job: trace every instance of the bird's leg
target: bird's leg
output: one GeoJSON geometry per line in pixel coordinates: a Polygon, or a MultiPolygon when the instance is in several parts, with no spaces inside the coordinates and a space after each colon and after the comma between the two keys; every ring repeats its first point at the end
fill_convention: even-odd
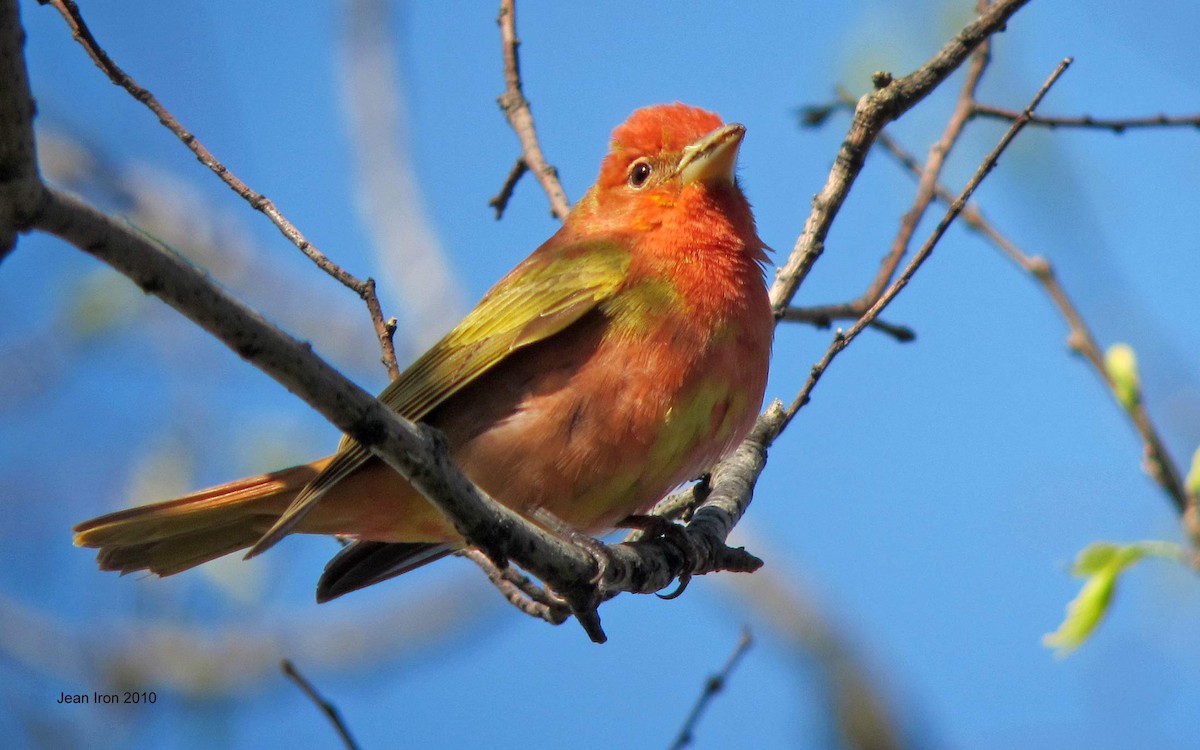
{"type": "Polygon", "coordinates": [[[603,580],[605,574],[610,566],[612,555],[604,543],[590,535],[579,531],[543,508],[537,508],[531,512],[531,517],[538,523],[567,541],[572,543],[588,551],[596,562],[597,573],[588,581],[594,587],[598,587],[603,580]]]}
{"type": "Polygon", "coordinates": [[[598,606],[607,598],[602,591],[602,585],[612,560],[612,553],[604,543],[589,535],[579,531],[544,509],[539,508],[532,511],[530,515],[532,519],[565,540],[578,546],[590,554],[596,565],[596,572],[588,581],[572,586],[570,591],[553,591],[555,595],[561,597],[571,609],[572,613],[594,643],[604,643],[607,639],[600,622],[598,606]]]}
{"type": "Polygon", "coordinates": [[[497,567],[485,553],[475,548],[466,548],[456,553],[476,563],[487,575],[490,581],[512,605],[524,613],[555,625],[561,624],[570,615],[570,607],[561,597],[536,584],[528,577],[520,573],[515,566],[497,567]]]}

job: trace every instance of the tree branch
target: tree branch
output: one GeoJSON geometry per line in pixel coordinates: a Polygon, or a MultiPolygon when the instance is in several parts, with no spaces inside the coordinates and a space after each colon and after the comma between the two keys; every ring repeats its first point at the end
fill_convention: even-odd
{"type": "MultiPolygon", "coordinates": [[[[501,31],[504,71],[506,90],[497,100],[508,122],[520,140],[522,151],[521,160],[539,182],[550,203],[552,213],[561,221],[565,221],[570,209],[570,204],[557,176],[557,170],[546,161],[538,141],[528,100],[524,97],[519,66],[518,49],[520,42],[516,33],[515,0],[501,0],[497,22],[501,31]]],[[[522,173],[515,168],[506,179],[505,184],[498,196],[488,203],[497,210],[498,219],[507,203],[507,196],[501,201],[501,196],[509,195],[522,173]]]]}
{"type": "MultiPolygon", "coordinates": [[[[1123,134],[1126,130],[1135,129],[1175,127],[1187,127],[1200,128],[1200,114],[1172,116],[1158,114],[1153,116],[1122,118],[1097,118],[1087,115],[1072,117],[1036,115],[1029,120],[1029,124],[1051,128],[1082,128],[1110,130],[1117,134],[1123,134]]],[[[971,116],[1011,121],[1020,116],[1020,112],[984,104],[976,103],[971,116]]]]}
{"type": "MultiPolygon", "coordinates": [[[[851,304],[860,314],[875,303],[893,277],[898,266],[910,246],[917,227],[934,199],[934,190],[946,160],[970,118],[976,90],[990,61],[990,38],[983,40],[973,54],[953,110],[940,138],[930,147],[928,160],[918,180],[917,190],[912,205],[902,218],[899,229],[875,279],[862,297],[851,304]]],[[[985,0],[981,4],[981,9],[987,6],[985,0]]]]}
{"type": "Polygon", "coordinates": [[[335,705],[323,697],[316,689],[297,669],[290,659],[284,659],[281,663],[281,669],[287,678],[293,681],[327,718],[338,734],[347,750],[358,750],[358,746],[352,736],[339,711],[335,705]]]}
{"type": "Polygon", "coordinates": [[[376,294],[374,279],[359,279],[331,260],[305,237],[278,209],[273,202],[244,183],[210,152],[195,135],[185,129],[151,92],[140,85],[111,59],[92,34],[74,0],[41,0],[57,9],[72,31],[72,35],[111,82],[125,90],[154,113],[162,125],[172,132],[196,157],[254,209],[262,213],[278,228],[281,233],[323,271],[357,294],[365,303],[382,350],[384,362],[392,379],[399,375],[393,343],[394,326],[390,326],[384,317],[376,294]]]}
{"type": "Polygon", "coordinates": [[[846,332],[839,331],[821,359],[812,369],[809,378],[787,410],[787,422],[794,416],[798,410],[809,402],[811,392],[835,357],[876,318],[907,284],[918,269],[929,257],[949,226],[962,211],[978,186],[997,164],[1000,155],[1014,138],[1028,123],[1028,118],[1052,86],[1071,63],[1070,58],[1063,60],[1038,91],[1023,112],[1024,116],[1014,121],[991,152],[987,155],[958,197],[951,202],[947,211],[926,241],[901,274],[862,317],[846,332]]]}
{"type": "MultiPolygon", "coordinates": [[[[469,542],[483,549],[500,568],[510,559],[540,578],[566,599],[577,616],[594,619],[591,637],[603,641],[595,606],[610,593],[624,591],[647,593],[662,589],[678,576],[725,570],[752,570],[762,563],[740,550],[726,548],[724,540],[749,503],[750,489],[766,461],[762,438],[749,440],[715,477],[713,493],[688,527],[688,538],[701,554],[690,558],[673,540],[658,539],[608,548],[602,565],[592,550],[557,537],[487,497],[455,467],[442,437],[430,428],[406,421],[348,380],[312,352],[310,346],[287,335],[212,283],[202,272],[134,230],[107,217],[77,199],[48,189],[42,210],[32,218],[32,226],[66,240],[108,264],[172,306],[289,389],[336,426],[385,461],[441,510],[469,542]]],[[[759,421],[774,430],[783,412],[778,405],[759,421]]]]}
{"type": "MultiPolygon", "coordinates": [[[[800,308],[790,307],[785,309],[780,319],[782,321],[807,323],[819,329],[827,329],[831,327],[834,320],[844,319],[857,320],[866,309],[860,310],[855,302],[850,303],[800,308]]],[[[912,328],[875,319],[870,322],[870,327],[894,338],[897,342],[906,343],[915,340],[916,334],[912,328]]]]}
{"type": "Polygon", "coordinates": [[[696,725],[713,698],[724,689],[725,685],[742,658],[754,643],[748,627],[743,627],[741,634],[733,650],[721,670],[707,679],[703,689],[671,746],[671,750],[681,750],[691,744],[696,725]]]}
{"type": "Polygon", "coordinates": [[[1030,0],[1000,0],[989,7],[964,28],[929,61],[908,75],[894,80],[887,74],[876,75],[877,89],[859,99],[850,129],[840,148],[834,165],[823,189],[813,200],[813,206],[804,228],[784,266],[779,269],[771,289],[771,298],[777,318],[790,306],[797,290],[824,249],[824,241],[835,217],[863,166],[866,154],[877,136],[886,124],[896,119],[926,96],[960,65],[983,41],[1004,27],[1010,17],[1030,0]]]}
{"type": "Polygon", "coordinates": [[[25,34],[20,22],[19,10],[15,0],[4,0],[0,5],[0,119],[0,263],[15,247],[17,234],[28,226],[31,216],[36,213],[42,199],[42,184],[38,173],[32,122],[35,110],[24,60],[25,34]]]}
{"type": "MultiPolygon", "coordinates": [[[[1027,254],[986,219],[977,206],[969,204],[963,208],[962,219],[965,225],[985,238],[1041,286],[1068,326],[1068,346],[1083,357],[1104,384],[1110,395],[1115,394],[1112,380],[1104,361],[1104,353],[1082,314],[1058,279],[1052,264],[1044,257],[1027,254]]],[[[1121,406],[1142,440],[1150,476],[1165,492],[1178,513],[1185,514],[1193,502],[1184,486],[1178,466],[1171,457],[1144,404],[1139,401],[1130,407],[1121,406]]],[[[913,174],[919,173],[919,162],[892,138],[883,133],[880,144],[913,174]]],[[[954,196],[940,183],[935,190],[939,200],[950,204],[954,196]]],[[[1186,528],[1200,547],[1200,536],[1191,524],[1186,528]]]]}
{"type": "MultiPolygon", "coordinates": [[[[930,148],[929,159],[918,177],[918,188],[911,207],[903,216],[897,233],[875,276],[861,296],[847,303],[809,308],[789,307],[783,310],[780,320],[811,322],[818,326],[829,327],[833,319],[858,319],[876,303],[893,277],[911,242],[916,229],[934,198],[935,187],[947,157],[960,137],[972,111],[975,91],[990,60],[990,40],[985,39],[974,53],[953,111],[939,140],[930,148]]],[[[903,343],[916,337],[910,329],[891,325],[875,319],[868,324],[891,335],[903,343]]],[[[809,125],[820,122],[841,103],[852,108],[853,100],[847,95],[841,95],[837,104],[820,107],[805,107],[805,112],[820,111],[826,113],[821,118],[806,116],[803,121],[809,125]]]]}
{"type": "Polygon", "coordinates": [[[495,210],[495,217],[498,221],[503,215],[512,196],[516,186],[522,176],[527,172],[529,168],[523,156],[517,159],[497,194],[488,201],[488,205],[495,210]]]}

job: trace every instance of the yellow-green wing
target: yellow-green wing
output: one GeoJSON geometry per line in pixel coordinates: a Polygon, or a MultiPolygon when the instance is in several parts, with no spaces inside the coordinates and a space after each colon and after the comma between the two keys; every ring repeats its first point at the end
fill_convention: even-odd
{"type": "Polygon", "coordinates": [[[517,267],[494,287],[465,319],[414,363],[380,394],[379,399],[409,420],[420,420],[449,397],[493,367],[515,350],[543,340],[565,329],[613,293],[624,279],[630,262],[628,252],[609,245],[591,245],[584,248],[569,248],[550,256],[536,254],[517,267]]]}
{"type": "MultiPolygon", "coordinates": [[[[630,257],[627,250],[614,243],[582,243],[565,246],[543,246],[501,280],[457,326],[419,358],[379,395],[380,400],[406,418],[417,422],[444,401],[505,359],[511,352],[546,339],[566,329],[615,292],[627,275],[630,257]]],[[[344,436],[333,461],[300,493],[276,524],[247,552],[247,557],[261,553],[287,534],[328,489],[364,463],[372,455],[349,436],[344,436]]]]}

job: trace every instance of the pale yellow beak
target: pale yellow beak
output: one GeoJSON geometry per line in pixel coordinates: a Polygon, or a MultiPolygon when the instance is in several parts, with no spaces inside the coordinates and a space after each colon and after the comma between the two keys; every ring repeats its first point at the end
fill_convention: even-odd
{"type": "Polygon", "coordinates": [[[745,128],[742,124],[733,123],[713,131],[684,148],[678,169],[683,184],[703,182],[733,181],[737,154],[745,133],[745,128]]]}

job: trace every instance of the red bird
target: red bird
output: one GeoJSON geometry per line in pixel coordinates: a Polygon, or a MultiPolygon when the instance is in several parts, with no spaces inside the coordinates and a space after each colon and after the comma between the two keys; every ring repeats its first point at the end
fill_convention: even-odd
{"type": "MultiPolygon", "coordinates": [[[[640,109],[614,131],[597,180],[555,234],[492,288],[469,315],[385,389],[379,398],[404,417],[440,428],[465,474],[498,501],[525,515],[539,509],[583,533],[604,533],[630,515],[644,512],[675,486],[702,473],[744,438],[754,423],[765,389],[774,322],[764,280],[765,248],[733,170],[745,129],[697,108],[674,103],[640,109]]],[[[348,535],[358,539],[332,559],[318,585],[319,602],[386,579],[441,557],[464,543],[447,520],[399,475],[347,437],[334,455],[310,463],[213,487],[181,498],[101,516],[74,527],[76,545],[98,548],[100,568],[128,572],[145,569],[165,577],[248,546],[254,555],[290,532],[348,535]]]]}

